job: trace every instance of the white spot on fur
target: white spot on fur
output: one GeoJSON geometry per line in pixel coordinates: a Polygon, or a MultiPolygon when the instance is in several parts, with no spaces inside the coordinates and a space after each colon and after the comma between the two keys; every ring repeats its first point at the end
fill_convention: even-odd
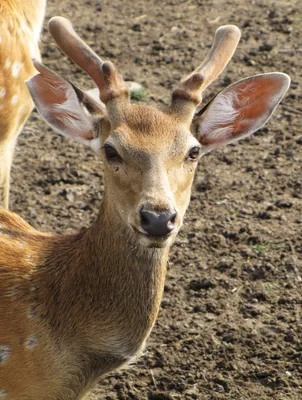
{"type": "Polygon", "coordinates": [[[11,66],[11,61],[8,59],[7,58],[4,66],[5,69],[9,69],[11,66]]]}
{"type": "Polygon", "coordinates": [[[25,348],[29,350],[31,350],[38,346],[38,340],[36,336],[33,335],[29,337],[25,342],[25,348]]]}
{"type": "Polygon", "coordinates": [[[27,315],[28,318],[31,319],[35,316],[35,312],[33,308],[31,308],[33,307],[29,308],[27,315]]]}
{"type": "Polygon", "coordinates": [[[19,100],[19,96],[18,95],[14,95],[11,100],[11,104],[17,104],[18,100],[19,100]]]}
{"type": "Polygon", "coordinates": [[[6,94],[6,89],[5,88],[1,88],[0,93],[0,98],[3,98],[6,94]]]}
{"type": "Polygon", "coordinates": [[[12,76],[16,78],[17,77],[18,77],[20,70],[22,66],[22,64],[17,62],[15,62],[12,67],[12,76]]]}
{"type": "Polygon", "coordinates": [[[10,350],[9,346],[5,345],[0,345],[0,366],[6,362],[9,357],[10,350]]]}
{"type": "Polygon", "coordinates": [[[34,258],[29,254],[27,254],[24,256],[24,260],[29,264],[34,262],[34,258]]]}
{"type": "Polygon", "coordinates": [[[7,391],[3,389],[0,389],[0,399],[5,399],[3,398],[7,397],[7,391]]]}
{"type": "Polygon", "coordinates": [[[2,43],[2,37],[0,35],[0,43],[2,43]]]}
{"type": "Polygon", "coordinates": [[[26,244],[25,243],[21,241],[17,241],[16,244],[19,248],[23,248],[22,249],[26,247],[26,244]]]}

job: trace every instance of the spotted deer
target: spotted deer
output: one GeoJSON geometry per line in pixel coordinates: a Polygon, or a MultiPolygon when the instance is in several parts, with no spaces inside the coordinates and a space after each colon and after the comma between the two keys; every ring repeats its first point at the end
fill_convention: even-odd
{"type": "Polygon", "coordinates": [[[36,60],[33,64],[39,73],[29,79],[27,84],[38,111],[48,124],[61,134],[93,148],[104,162],[105,194],[97,216],[93,224],[77,233],[66,235],[56,235],[38,232],[16,214],[6,211],[0,213],[0,396],[4,400],[81,400],[93,386],[99,377],[126,364],[141,351],[157,317],[162,296],[169,250],[183,222],[184,214],[189,203],[191,187],[198,160],[208,151],[251,135],[266,122],[289,87],[289,77],[282,73],[269,73],[244,79],[224,89],[200,111],[195,112],[205,89],[222,71],[232,56],[240,37],[240,30],[234,26],[223,26],[217,30],[212,48],[203,63],[192,73],[181,81],[172,93],[171,104],[164,109],[130,103],[129,92],[113,64],[102,60],[78,37],[69,21],[61,17],[54,17],[49,24],[50,32],[61,49],[93,79],[100,91],[100,97],[106,108],[101,107],[78,88],[36,60]]]}
{"type": "Polygon", "coordinates": [[[46,0],[2,0],[0,3],[0,16],[1,20],[0,39],[0,207],[8,208],[9,198],[10,173],[14,148],[17,137],[33,108],[33,102],[26,86],[25,81],[35,73],[35,69],[32,63],[32,57],[40,59],[40,55],[38,43],[44,17],[46,4],[46,0]]]}

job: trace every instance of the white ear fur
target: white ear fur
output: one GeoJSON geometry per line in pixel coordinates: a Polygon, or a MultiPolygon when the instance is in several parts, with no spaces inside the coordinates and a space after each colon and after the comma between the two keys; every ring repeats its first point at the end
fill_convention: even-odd
{"type": "Polygon", "coordinates": [[[234,120],[238,117],[240,113],[234,107],[234,102],[239,100],[238,99],[236,92],[230,90],[226,93],[222,93],[215,98],[209,107],[201,117],[198,131],[203,133],[203,135],[207,136],[211,135],[212,138],[218,142],[224,141],[227,138],[231,137],[232,128],[232,124],[234,120]]]}
{"type": "Polygon", "coordinates": [[[248,78],[238,82],[225,89],[214,98],[200,115],[196,115],[193,121],[193,125],[197,138],[204,147],[206,152],[216,147],[234,142],[249,136],[263,126],[270,117],[288,89],[290,83],[290,79],[286,74],[280,73],[273,73],[271,74],[264,74],[248,78]],[[267,92],[263,89],[266,84],[268,88],[267,92]]]}
{"type": "Polygon", "coordinates": [[[106,106],[105,105],[100,99],[100,93],[98,88],[93,88],[86,91],[85,90],[85,94],[92,98],[100,107],[101,109],[105,111],[106,110],[106,106]]]}
{"type": "MultiPolygon", "coordinates": [[[[92,139],[93,121],[88,111],[81,106],[77,96],[71,84],[65,87],[61,85],[59,90],[64,90],[66,97],[66,101],[62,103],[55,103],[49,106],[49,110],[44,105],[40,105],[46,109],[41,110],[42,114],[47,116],[56,115],[56,120],[61,122],[58,124],[51,126],[63,135],[68,136],[72,135],[74,139],[85,144],[92,139]]],[[[57,90],[53,86],[52,90],[57,90]]]]}

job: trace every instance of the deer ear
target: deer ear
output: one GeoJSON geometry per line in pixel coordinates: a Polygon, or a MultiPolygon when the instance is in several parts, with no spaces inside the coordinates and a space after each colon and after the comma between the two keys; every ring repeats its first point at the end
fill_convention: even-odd
{"type": "Polygon", "coordinates": [[[250,135],[263,126],[270,117],[288,89],[290,84],[290,79],[286,74],[280,73],[271,73],[251,77],[238,82],[228,87],[222,91],[205,107],[194,117],[192,124],[192,130],[196,137],[204,147],[205,151],[208,151],[219,146],[235,142],[250,135]]]}
{"type": "Polygon", "coordinates": [[[92,99],[86,94],[66,80],[41,64],[37,60],[33,60],[35,67],[39,73],[31,78],[26,82],[32,98],[38,111],[45,121],[55,130],[61,134],[81,143],[85,144],[97,150],[100,145],[100,140],[94,125],[94,113],[103,114],[104,110],[92,99]]]}

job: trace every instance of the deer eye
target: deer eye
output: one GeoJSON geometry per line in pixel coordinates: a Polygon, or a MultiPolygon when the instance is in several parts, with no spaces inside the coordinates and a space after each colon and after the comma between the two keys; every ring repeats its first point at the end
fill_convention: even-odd
{"type": "Polygon", "coordinates": [[[200,154],[201,149],[199,148],[201,147],[195,146],[192,148],[191,148],[188,154],[188,160],[194,161],[198,159],[200,154]]]}
{"type": "Polygon", "coordinates": [[[108,144],[105,144],[103,147],[105,154],[105,156],[108,162],[121,162],[122,160],[118,153],[115,149],[115,148],[108,144]]]}

